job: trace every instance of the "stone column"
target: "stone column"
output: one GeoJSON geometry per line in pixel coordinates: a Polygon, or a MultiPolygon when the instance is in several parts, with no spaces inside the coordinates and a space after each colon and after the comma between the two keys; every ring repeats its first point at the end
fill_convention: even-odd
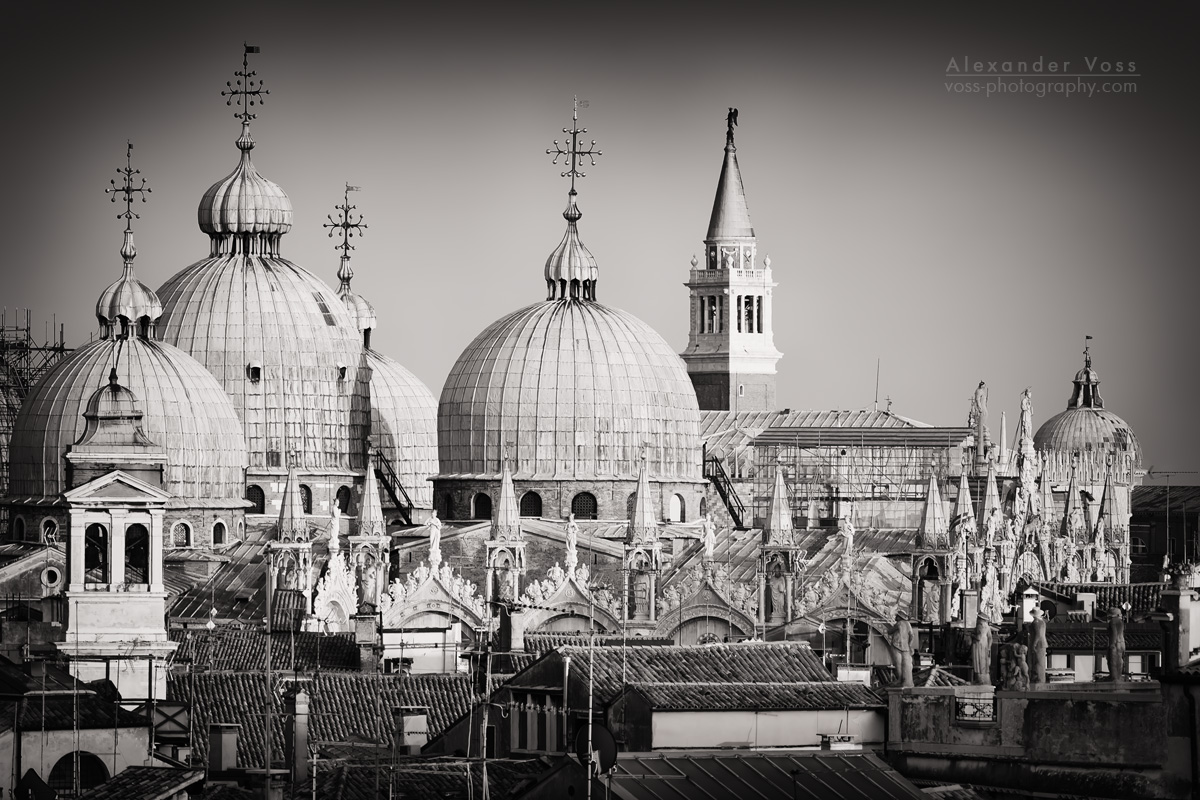
{"type": "Polygon", "coordinates": [[[89,523],[81,512],[72,512],[70,516],[69,563],[69,591],[84,591],[85,561],[85,546],[86,528],[89,523]]]}
{"type": "Polygon", "coordinates": [[[111,529],[109,540],[110,563],[109,568],[109,586],[116,586],[125,583],[125,556],[126,534],[125,529],[128,522],[126,513],[122,510],[115,510],[110,513],[111,529]]]}

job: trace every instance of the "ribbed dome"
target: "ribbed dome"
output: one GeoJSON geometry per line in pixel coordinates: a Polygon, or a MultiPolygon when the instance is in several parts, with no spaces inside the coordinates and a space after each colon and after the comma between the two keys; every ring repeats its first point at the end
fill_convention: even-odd
{"type": "Polygon", "coordinates": [[[87,402],[84,415],[101,419],[129,419],[140,418],[142,414],[137,398],[130,390],[111,380],[109,384],[98,389],[87,402]]]}
{"type": "Polygon", "coordinates": [[[132,264],[136,251],[131,230],[126,229],[124,242],[120,252],[124,259],[124,268],[121,276],[101,293],[96,306],[96,316],[103,325],[114,325],[121,317],[132,323],[144,318],[154,323],[161,315],[162,308],[159,298],[155,292],[135,277],[132,264]]]}
{"type": "Polygon", "coordinates": [[[630,314],[589,301],[557,300],[532,305],[507,315],[487,328],[466,348],[449,374],[438,407],[438,438],[441,477],[499,476],[505,443],[512,443],[510,454],[515,460],[514,478],[572,479],[603,478],[636,479],[644,444],[650,473],[657,479],[696,479],[700,478],[699,413],[695,394],[681,359],[657,332],[630,314]]]}
{"type": "Polygon", "coordinates": [[[356,324],[358,331],[372,330],[377,327],[377,316],[373,307],[364,297],[348,289],[339,292],[339,296],[343,304],[356,324]]]}
{"type": "Polygon", "coordinates": [[[159,288],[164,310],[158,328],[161,338],[185,351],[216,376],[244,424],[252,468],[285,468],[292,453],[298,454],[302,469],[363,469],[362,450],[368,420],[366,372],[359,369],[362,346],[357,325],[332,289],[308,271],[282,258],[239,254],[207,258],[182,270],[159,288]]]}
{"type": "Polygon", "coordinates": [[[214,184],[206,191],[198,207],[198,221],[200,229],[211,236],[253,234],[279,235],[289,231],[292,223],[292,205],[286,193],[276,184],[260,175],[253,165],[249,154],[255,143],[249,134],[248,124],[244,124],[242,136],[236,142],[242,154],[236,169],[230,175],[214,184]]]}
{"type": "Polygon", "coordinates": [[[84,412],[92,401],[97,412],[120,413],[131,403],[142,413],[140,427],[151,441],[165,449],[167,458],[163,487],[185,503],[198,506],[240,500],[243,494],[246,448],[240,423],[226,395],[211,374],[191,358],[174,347],[140,337],[94,340],[63,357],[30,391],[16,419],[11,444],[10,497],[35,499],[54,498],[65,490],[66,452],[85,432],[84,412]],[[117,372],[120,385],[115,393],[96,391],[107,384],[118,347],[117,372]]]}
{"type": "Polygon", "coordinates": [[[372,371],[370,380],[371,414],[371,439],[383,452],[392,465],[415,506],[419,508],[432,508],[432,487],[428,479],[438,471],[437,440],[437,404],[430,391],[414,374],[397,362],[371,349],[366,349],[366,360],[372,371]]]}
{"type": "Polygon", "coordinates": [[[1130,456],[1135,465],[1140,464],[1141,454],[1137,439],[1129,425],[1117,415],[1105,409],[1098,388],[1100,381],[1098,374],[1092,367],[1090,353],[1085,351],[1085,367],[1077,372],[1073,381],[1074,388],[1066,410],[1048,419],[1033,436],[1035,449],[1063,454],[1086,453],[1111,453],[1130,456]]]}
{"type": "Polygon", "coordinates": [[[1034,437],[1035,448],[1040,451],[1052,451],[1067,454],[1079,452],[1104,451],[1133,455],[1135,464],[1140,464],[1140,446],[1134,433],[1127,423],[1117,415],[1103,408],[1082,407],[1066,410],[1050,418],[1039,428],[1034,437]]]}

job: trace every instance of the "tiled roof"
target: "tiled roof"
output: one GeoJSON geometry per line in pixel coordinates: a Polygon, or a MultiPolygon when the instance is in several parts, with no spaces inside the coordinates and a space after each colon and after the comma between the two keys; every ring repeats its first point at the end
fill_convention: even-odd
{"type": "MultiPolygon", "coordinates": [[[[351,673],[316,673],[307,687],[310,694],[310,737],[313,742],[341,742],[353,739],[392,742],[392,707],[401,705],[422,706],[429,708],[428,724],[431,737],[466,712],[471,702],[471,677],[467,674],[386,675],[351,673]]],[[[207,731],[210,723],[237,723],[243,726],[239,736],[238,759],[239,766],[261,766],[265,686],[262,673],[200,673],[173,676],[168,681],[168,699],[191,703],[195,753],[203,760],[207,752],[207,731]]],[[[273,754],[283,759],[283,691],[274,691],[271,698],[274,715],[273,754]]],[[[283,685],[287,676],[280,674],[277,686],[283,685]]]]}
{"type": "Polygon", "coordinates": [[[947,785],[925,780],[915,780],[911,781],[921,789],[922,793],[930,800],[987,800],[995,795],[982,793],[970,785],[954,784],[947,785]]]}
{"type": "MultiPolygon", "coordinates": [[[[933,666],[915,669],[913,673],[914,685],[920,687],[943,687],[965,685],[969,682],[940,666],[933,666]]],[[[899,684],[899,676],[894,666],[888,665],[879,665],[871,669],[874,686],[885,687],[899,684]]]]}
{"type": "Polygon", "coordinates": [[[1194,511],[1200,507],[1200,486],[1182,486],[1174,485],[1169,488],[1165,486],[1133,486],[1131,503],[1133,516],[1165,514],[1168,503],[1168,490],[1170,507],[1173,513],[1180,513],[1187,509],[1194,511]]]}
{"type": "Polygon", "coordinates": [[[789,683],[700,682],[636,682],[631,685],[647,698],[653,708],[661,710],[699,710],[714,711],[737,710],[827,710],[883,706],[883,700],[863,684],[855,683],[818,681],[789,683]]]}
{"type": "MultiPolygon", "coordinates": [[[[587,633],[567,633],[547,631],[538,631],[525,633],[525,649],[527,653],[540,656],[551,650],[565,646],[588,647],[589,637],[587,633]]],[[[607,646],[620,646],[624,643],[642,646],[669,645],[674,641],[669,639],[652,639],[633,637],[621,634],[596,634],[596,647],[607,646]]]]}
{"type": "Polygon", "coordinates": [[[261,789],[246,788],[228,784],[216,784],[210,783],[205,786],[203,791],[199,796],[199,800],[260,800],[262,793],[261,789]]]}
{"type": "MultiPolygon", "coordinates": [[[[594,649],[593,677],[596,694],[607,702],[619,692],[623,683],[642,682],[657,683],[680,682],[724,682],[735,680],[751,683],[833,681],[808,644],[795,642],[744,642],[736,644],[716,644],[700,646],[650,646],[604,647],[594,649]]],[[[560,648],[557,652],[572,659],[575,664],[588,664],[589,648],[569,646],[560,648]]],[[[520,675],[511,685],[520,686],[520,675]]]]}
{"type": "MultiPolygon", "coordinates": [[[[1110,643],[1107,627],[1095,626],[1076,627],[1067,629],[1055,629],[1049,626],[1046,631],[1048,648],[1052,650],[1105,651],[1110,643]]],[[[1127,625],[1125,635],[1126,651],[1154,651],[1161,652],[1163,648],[1163,638],[1161,630],[1150,627],[1139,630],[1127,625]]]]}
{"type": "Polygon", "coordinates": [[[613,794],[626,800],[681,800],[685,798],[702,797],[711,800],[747,800],[751,798],[785,798],[802,797],[847,800],[891,800],[926,797],[914,785],[870,752],[795,752],[785,753],[740,751],[704,754],[672,753],[637,754],[618,758],[612,777],[613,794]]]}
{"type": "MultiPolygon", "coordinates": [[[[210,579],[198,581],[195,586],[183,587],[169,609],[169,617],[174,620],[209,620],[211,612],[215,608],[217,620],[233,620],[261,625],[266,613],[264,557],[264,541],[255,538],[240,542],[224,551],[228,559],[210,579]]],[[[277,629],[298,628],[305,601],[302,593],[290,590],[276,589],[272,599],[273,626],[277,629]]]]}
{"type": "Polygon", "coordinates": [[[0,732],[13,729],[14,721],[25,731],[86,729],[143,728],[148,726],[147,717],[127,710],[115,703],[90,693],[44,695],[31,694],[16,700],[0,701],[0,732]]]}
{"type": "MultiPolygon", "coordinates": [[[[478,762],[468,764],[461,759],[422,759],[400,760],[393,766],[385,763],[379,778],[379,793],[376,794],[376,767],[371,764],[340,764],[317,772],[317,796],[323,800],[375,800],[378,796],[409,800],[439,798],[456,800],[483,796],[480,768],[478,762]],[[389,792],[389,780],[394,781],[394,793],[389,792]],[[467,774],[471,777],[472,788],[467,787],[467,774]]],[[[509,798],[518,786],[553,768],[551,762],[545,758],[526,759],[490,759],[487,763],[488,787],[492,798],[509,798]]]]}
{"type": "Polygon", "coordinates": [[[79,800],[168,800],[187,788],[204,781],[205,774],[203,770],[165,767],[133,766],[127,768],[99,786],[81,795],[79,800]]]}
{"type": "MultiPolygon", "coordinates": [[[[181,643],[175,655],[175,663],[191,662],[195,669],[219,671],[253,671],[265,669],[265,631],[259,628],[236,628],[222,625],[211,632],[203,629],[171,630],[169,634],[172,641],[181,643]]],[[[272,637],[272,667],[281,671],[310,671],[317,668],[339,670],[356,670],[360,668],[359,651],[351,633],[325,634],[297,631],[275,631],[272,637]]]]}
{"type": "Polygon", "coordinates": [[[1158,607],[1161,591],[1168,586],[1164,583],[1115,584],[1105,583],[1077,583],[1033,582],[1034,589],[1057,593],[1070,597],[1089,592],[1096,594],[1096,608],[1103,612],[1112,607],[1120,607],[1123,603],[1128,602],[1133,612],[1151,611],[1158,607]]]}
{"type": "Polygon", "coordinates": [[[23,666],[0,657],[0,696],[16,697],[27,693],[72,690],[80,685],[70,673],[50,662],[41,662],[36,665],[42,670],[37,674],[29,674],[23,666]]]}

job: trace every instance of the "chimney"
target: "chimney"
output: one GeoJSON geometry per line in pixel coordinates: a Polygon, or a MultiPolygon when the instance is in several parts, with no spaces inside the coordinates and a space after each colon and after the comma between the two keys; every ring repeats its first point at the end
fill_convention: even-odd
{"type": "Polygon", "coordinates": [[[413,756],[419,755],[422,747],[428,742],[428,708],[420,706],[397,706],[392,708],[397,730],[396,736],[398,752],[413,756]]]}
{"type": "Polygon", "coordinates": [[[293,768],[293,781],[300,786],[306,783],[309,776],[309,704],[310,697],[304,685],[309,681],[304,678],[293,679],[292,687],[286,692],[284,701],[285,713],[291,720],[291,726],[285,725],[288,755],[293,768]]]}
{"type": "Polygon", "coordinates": [[[499,613],[498,643],[497,651],[501,653],[513,653],[524,652],[525,648],[524,636],[525,630],[524,614],[523,610],[517,609],[508,604],[499,604],[499,613]]]}
{"type": "Polygon", "coordinates": [[[353,615],[354,638],[359,650],[360,658],[360,670],[364,672],[374,672],[378,667],[377,642],[377,628],[379,619],[377,613],[366,613],[353,615]]]}
{"type": "Polygon", "coordinates": [[[1031,586],[1026,589],[1022,594],[1021,610],[1022,608],[1021,623],[1023,625],[1032,622],[1031,610],[1039,606],[1039,593],[1031,586]]]}
{"type": "Polygon", "coordinates": [[[1081,610],[1085,612],[1089,621],[1094,619],[1096,602],[1096,593],[1092,592],[1079,592],[1076,596],[1076,601],[1079,605],[1081,610]]]}
{"type": "Polygon", "coordinates": [[[224,773],[236,769],[238,739],[241,725],[228,723],[210,723],[209,728],[209,758],[208,767],[209,773],[224,773]]]}
{"type": "Polygon", "coordinates": [[[1172,588],[1161,591],[1159,605],[1169,618],[1163,622],[1166,633],[1163,660],[1163,672],[1174,672],[1191,661],[1194,647],[1200,643],[1194,641],[1198,632],[1192,618],[1194,605],[1193,590],[1186,588],[1172,588]]]}

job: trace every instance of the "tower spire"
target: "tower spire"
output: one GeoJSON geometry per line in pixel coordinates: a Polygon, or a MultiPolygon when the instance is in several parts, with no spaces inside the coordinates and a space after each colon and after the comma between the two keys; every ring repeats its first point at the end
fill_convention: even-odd
{"type": "Polygon", "coordinates": [[[689,281],[691,326],[687,349],[682,353],[695,389],[701,410],[775,411],[775,364],[782,355],[774,346],[773,335],[772,297],[774,285],[769,257],[758,263],[756,234],[751,223],[734,140],[734,129],[738,122],[738,110],[731,107],[726,118],[727,128],[722,166],[706,235],[703,264],[693,258],[689,281]]]}
{"type": "Polygon", "coordinates": [[[785,480],[783,464],[777,462],[775,479],[770,502],[767,509],[764,531],[767,545],[791,545],[793,533],[792,508],[789,499],[785,480]]]}
{"type": "Polygon", "coordinates": [[[594,167],[602,151],[595,148],[596,141],[592,140],[585,150],[581,148],[579,136],[588,130],[578,126],[578,108],[583,104],[575,97],[571,127],[561,130],[571,138],[561,144],[555,139],[553,148],[547,148],[546,153],[554,156],[551,163],[558,164],[561,157],[565,168],[560,176],[571,178],[567,206],[562,215],[567,222],[567,229],[561,242],[547,260],[544,273],[548,289],[548,300],[580,299],[594,301],[598,271],[595,259],[579,238],[577,224],[582,215],[576,203],[575,179],[587,176],[581,168],[584,158],[594,167]]]}

